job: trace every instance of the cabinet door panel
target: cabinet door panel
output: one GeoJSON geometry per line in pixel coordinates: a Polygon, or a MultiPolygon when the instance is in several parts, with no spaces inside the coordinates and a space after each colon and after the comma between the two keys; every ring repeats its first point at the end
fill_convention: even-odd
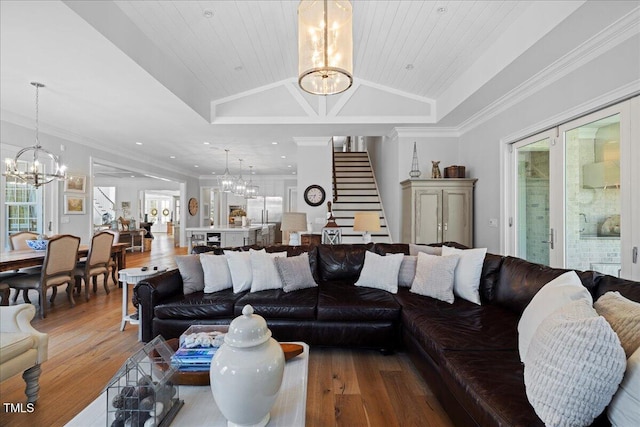
{"type": "Polygon", "coordinates": [[[416,203],[415,207],[416,211],[416,227],[415,244],[425,244],[441,242],[442,214],[442,190],[418,190],[416,193],[416,203]]]}
{"type": "Polygon", "coordinates": [[[457,242],[467,246],[472,246],[471,227],[471,215],[470,206],[471,194],[469,190],[444,190],[443,195],[443,204],[444,208],[443,215],[443,240],[457,242]]]}

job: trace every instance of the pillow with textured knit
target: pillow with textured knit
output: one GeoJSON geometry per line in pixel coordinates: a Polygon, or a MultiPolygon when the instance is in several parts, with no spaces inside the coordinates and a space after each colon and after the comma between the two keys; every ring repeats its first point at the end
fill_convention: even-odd
{"type": "Polygon", "coordinates": [[[590,303],[583,298],[566,304],[546,318],[537,329],[532,339],[525,357],[524,378],[526,394],[536,413],[547,426],[588,426],[606,408],[622,380],[626,366],[626,358],[618,337],[605,319],[597,314],[590,303]]]}
{"type": "Polygon", "coordinates": [[[402,261],[399,272],[398,281],[398,287],[411,287],[412,284],[415,277],[416,271],[417,261],[418,257],[416,256],[405,255],[402,261]]]}
{"type": "Polygon", "coordinates": [[[300,255],[292,257],[284,258],[279,257],[274,259],[276,267],[280,275],[284,292],[291,292],[297,290],[318,286],[312,276],[309,261],[309,257],[307,252],[300,255]]]}
{"type": "Polygon", "coordinates": [[[398,281],[400,266],[404,257],[403,253],[389,254],[382,256],[374,253],[370,251],[366,251],[364,265],[355,286],[376,288],[387,291],[394,294],[398,291],[398,281]]]}
{"type": "Polygon", "coordinates": [[[627,360],[627,367],[622,381],[608,408],[607,413],[609,419],[613,427],[640,426],[640,347],[627,360]]]}
{"type": "Polygon", "coordinates": [[[618,336],[625,351],[626,356],[629,357],[640,347],[640,303],[632,301],[624,297],[618,292],[607,292],[599,298],[594,305],[595,310],[608,321],[611,326],[618,336]]]}
{"type": "Polygon", "coordinates": [[[530,342],[539,325],[545,318],[568,302],[579,299],[585,299],[591,304],[593,301],[591,294],[583,285],[575,271],[568,271],[547,283],[536,293],[525,309],[518,323],[518,337],[520,360],[524,362],[526,353],[530,342]]]}
{"type": "Polygon", "coordinates": [[[440,256],[419,252],[417,258],[417,263],[415,277],[411,286],[410,292],[444,301],[450,304],[454,302],[454,295],[453,291],[454,283],[454,272],[460,257],[458,255],[440,256]]]}
{"type": "Polygon", "coordinates": [[[185,295],[204,290],[204,273],[199,259],[199,255],[195,254],[191,255],[181,255],[175,257],[175,261],[183,281],[183,292],[185,295]]]}

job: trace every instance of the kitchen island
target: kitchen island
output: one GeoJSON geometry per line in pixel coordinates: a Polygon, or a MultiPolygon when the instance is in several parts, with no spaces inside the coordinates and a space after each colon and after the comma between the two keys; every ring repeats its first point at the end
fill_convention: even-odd
{"type": "Polygon", "coordinates": [[[188,252],[190,253],[193,247],[200,245],[219,247],[230,247],[252,245],[256,243],[257,233],[262,233],[262,226],[258,225],[250,225],[252,226],[240,227],[229,226],[223,227],[205,227],[185,228],[188,246],[188,252]]]}

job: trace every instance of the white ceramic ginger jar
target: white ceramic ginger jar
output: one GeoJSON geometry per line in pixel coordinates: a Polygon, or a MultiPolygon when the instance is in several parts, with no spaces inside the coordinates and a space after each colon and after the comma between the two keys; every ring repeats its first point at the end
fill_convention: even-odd
{"type": "Polygon", "coordinates": [[[285,360],[281,346],[273,339],[264,318],[255,314],[251,305],[246,305],[243,309],[242,314],[231,322],[223,344],[218,350],[212,360],[210,371],[210,382],[213,395],[218,408],[228,421],[228,426],[261,427],[266,425],[270,418],[270,411],[276,400],[282,381],[285,360]]]}

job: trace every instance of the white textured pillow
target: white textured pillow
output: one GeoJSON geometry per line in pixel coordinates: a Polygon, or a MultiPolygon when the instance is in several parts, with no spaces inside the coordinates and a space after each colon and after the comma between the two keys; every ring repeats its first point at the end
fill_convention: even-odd
{"type": "Polygon", "coordinates": [[[421,252],[426,253],[432,255],[438,255],[438,256],[442,255],[442,247],[436,247],[424,245],[409,244],[409,256],[417,256],[421,252]]]}
{"type": "Polygon", "coordinates": [[[232,280],[228,265],[227,259],[225,256],[202,254],[199,256],[204,274],[204,293],[212,293],[233,287],[232,286],[232,280]]]}
{"type": "Polygon", "coordinates": [[[310,268],[308,252],[305,252],[300,255],[287,258],[274,258],[275,263],[283,285],[283,291],[288,293],[294,291],[318,286],[313,277],[310,268]]]}
{"type": "Polygon", "coordinates": [[[258,251],[251,249],[249,250],[252,272],[251,292],[255,292],[270,289],[278,289],[283,287],[283,285],[275,264],[274,259],[278,257],[287,258],[287,252],[266,253],[265,251],[258,251]]]}
{"type": "Polygon", "coordinates": [[[405,255],[402,261],[399,272],[398,281],[398,287],[411,287],[416,274],[417,256],[409,256],[405,255]]]}
{"type": "Polygon", "coordinates": [[[233,251],[225,250],[224,253],[227,259],[228,265],[232,279],[234,293],[238,293],[243,291],[250,290],[253,277],[251,264],[250,253],[248,252],[233,251]]]}
{"type": "Polygon", "coordinates": [[[387,291],[394,294],[398,292],[398,278],[400,266],[405,255],[401,253],[382,256],[366,250],[364,265],[358,280],[355,284],[356,286],[376,288],[387,291]]]}
{"type": "Polygon", "coordinates": [[[481,248],[462,250],[445,246],[442,246],[442,256],[455,255],[461,255],[455,271],[454,284],[454,294],[459,297],[479,305],[481,304],[479,292],[479,286],[484,260],[487,250],[486,248],[481,248]]]}
{"type": "Polygon", "coordinates": [[[597,300],[594,306],[599,315],[603,316],[609,323],[618,336],[628,358],[640,347],[640,303],[627,299],[618,292],[611,291],[604,294],[597,300]]]}
{"type": "Polygon", "coordinates": [[[631,356],[627,361],[627,365],[625,374],[621,383],[609,406],[607,413],[609,420],[614,427],[640,426],[640,347],[631,356]]]}
{"type": "Polygon", "coordinates": [[[417,257],[416,273],[410,291],[417,294],[434,298],[450,303],[454,303],[454,295],[453,291],[454,281],[454,272],[460,257],[457,255],[441,256],[431,255],[420,252],[417,257]]]}
{"type": "Polygon", "coordinates": [[[547,426],[588,426],[606,408],[622,380],[626,365],[626,358],[617,336],[605,319],[599,316],[587,300],[582,299],[568,303],[550,315],[541,323],[533,337],[526,355],[524,369],[524,379],[527,396],[536,413],[547,426]]]}
{"type": "Polygon", "coordinates": [[[567,303],[579,299],[585,299],[591,304],[593,303],[592,296],[582,284],[575,271],[570,271],[563,274],[544,285],[536,294],[532,299],[523,312],[518,324],[518,332],[519,352],[521,361],[525,362],[525,356],[531,340],[538,327],[543,320],[552,313],[567,303]]]}

